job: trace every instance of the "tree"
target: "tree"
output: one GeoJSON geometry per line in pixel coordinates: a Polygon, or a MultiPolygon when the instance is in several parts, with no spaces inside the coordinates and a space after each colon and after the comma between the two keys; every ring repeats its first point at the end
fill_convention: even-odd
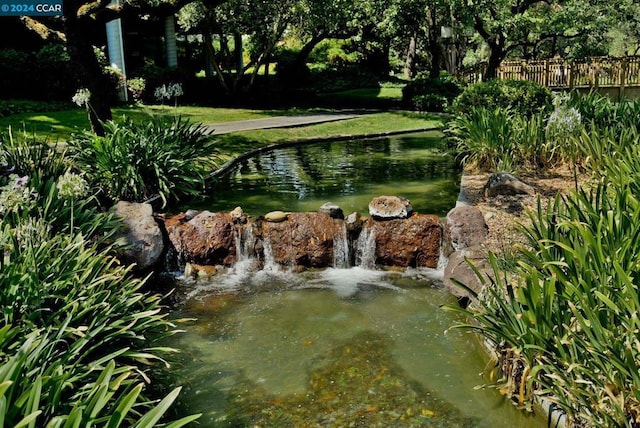
{"type": "Polygon", "coordinates": [[[576,39],[605,31],[609,21],[603,13],[608,2],[600,0],[450,0],[456,19],[462,26],[473,29],[482,39],[489,49],[488,65],[483,78],[488,79],[494,78],[498,67],[503,60],[513,52],[520,51],[521,55],[533,51],[543,43],[550,41],[556,43],[560,40],[576,39]]]}
{"type": "Polygon", "coordinates": [[[248,91],[254,83],[261,66],[268,63],[275,47],[294,19],[298,0],[281,0],[277,1],[255,0],[228,0],[221,6],[203,1],[194,3],[183,9],[179,16],[179,23],[185,31],[202,33],[207,60],[215,72],[221,85],[228,94],[235,94],[248,91]],[[225,65],[225,59],[230,53],[227,44],[227,37],[234,37],[235,73],[231,73],[225,65]],[[243,61],[244,51],[243,35],[250,39],[249,60],[245,65],[243,61]],[[214,46],[214,35],[217,35],[220,46],[220,52],[216,52],[214,46]],[[247,76],[249,69],[251,73],[247,76]]]}
{"type": "MultiPolygon", "coordinates": [[[[90,102],[86,103],[89,120],[93,131],[99,135],[104,135],[103,123],[111,118],[110,103],[108,93],[109,81],[103,71],[95,54],[91,36],[97,28],[104,29],[107,22],[126,15],[131,16],[144,15],[167,16],[174,13],[189,0],[152,0],[148,2],[132,0],[126,0],[120,3],[109,0],[63,0],[63,16],[52,18],[21,17],[22,21],[29,29],[34,31],[46,40],[66,43],[67,50],[75,70],[75,78],[79,88],[87,88],[91,94],[90,102]]],[[[206,0],[213,5],[221,4],[225,0],[206,0]]]]}

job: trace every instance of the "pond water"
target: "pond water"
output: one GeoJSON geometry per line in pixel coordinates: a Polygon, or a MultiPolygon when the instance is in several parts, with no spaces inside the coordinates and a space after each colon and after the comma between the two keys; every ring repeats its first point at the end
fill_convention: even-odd
{"type": "Polygon", "coordinates": [[[180,406],[184,414],[203,412],[201,427],[258,426],[289,427],[315,426],[404,427],[487,427],[522,428],[546,426],[545,421],[524,414],[516,409],[494,389],[475,388],[485,381],[479,374],[486,369],[487,359],[472,335],[449,327],[463,321],[459,316],[441,309],[441,304],[456,305],[455,299],[439,287],[438,272],[427,269],[393,273],[359,268],[322,270],[295,274],[275,267],[254,271],[241,264],[208,281],[184,281],[181,287],[187,294],[185,302],[174,316],[197,318],[186,326],[186,333],[175,336],[170,344],[185,350],[183,366],[175,374],[184,386],[180,406]]]}
{"type": "MultiPolygon", "coordinates": [[[[463,321],[458,315],[441,309],[440,305],[456,305],[455,299],[441,287],[442,271],[429,269],[393,272],[355,267],[344,269],[333,268],[294,273],[265,260],[261,266],[244,256],[238,264],[208,280],[181,279],[178,284],[181,303],[173,316],[196,319],[182,326],[187,332],[174,336],[168,344],[185,351],[182,363],[175,373],[179,384],[186,385],[179,402],[181,414],[202,413],[201,427],[425,427],[486,427],[523,428],[547,426],[545,421],[519,412],[493,388],[475,388],[486,381],[479,374],[487,369],[487,358],[472,335],[450,327],[463,321]]],[[[397,195],[407,197],[417,212],[444,215],[456,202],[460,177],[454,159],[441,150],[440,135],[432,133],[368,141],[329,143],[278,150],[246,161],[217,183],[212,200],[204,201],[199,208],[225,212],[240,204],[249,215],[260,215],[272,210],[314,211],[328,200],[337,204],[347,213],[354,211],[367,213],[369,200],[378,195],[397,195]]]]}
{"type": "Polygon", "coordinates": [[[293,211],[315,211],[324,203],[330,201],[340,206],[346,214],[356,211],[368,214],[368,204],[375,196],[388,195],[403,196],[410,200],[416,212],[443,215],[454,206],[459,192],[460,171],[453,156],[443,150],[441,133],[431,132],[379,139],[344,142],[329,142],[275,150],[256,156],[236,166],[214,184],[210,198],[200,201],[191,201],[186,208],[205,209],[212,211],[227,212],[240,205],[249,215],[262,215],[272,210],[293,211]]]}

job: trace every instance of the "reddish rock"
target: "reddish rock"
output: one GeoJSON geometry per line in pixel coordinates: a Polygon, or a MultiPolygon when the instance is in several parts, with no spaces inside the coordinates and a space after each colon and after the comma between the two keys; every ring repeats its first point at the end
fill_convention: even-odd
{"type": "Polygon", "coordinates": [[[270,222],[263,222],[262,236],[267,239],[271,245],[275,262],[280,264],[310,267],[325,267],[333,265],[333,257],[334,237],[343,233],[344,224],[342,220],[333,219],[329,215],[321,213],[290,213],[285,221],[276,223],[270,222]]]}
{"type": "Polygon", "coordinates": [[[427,267],[436,268],[440,255],[440,248],[442,233],[438,215],[420,215],[416,214],[406,219],[398,219],[382,221],[368,220],[366,227],[373,228],[376,244],[376,264],[405,267],[427,267]]]}
{"type": "Polygon", "coordinates": [[[187,217],[183,214],[165,220],[165,227],[170,241],[182,261],[189,261],[204,265],[214,265],[219,264],[230,265],[236,261],[235,238],[235,230],[236,226],[231,215],[224,213],[213,213],[204,211],[187,221],[187,217]]]}

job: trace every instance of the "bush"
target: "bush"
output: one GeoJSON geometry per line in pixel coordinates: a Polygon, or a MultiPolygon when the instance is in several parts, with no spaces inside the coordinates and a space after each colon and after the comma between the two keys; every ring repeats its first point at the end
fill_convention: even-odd
{"type": "Polygon", "coordinates": [[[453,144],[462,157],[462,162],[473,168],[486,169],[494,171],[513,169],[514,157],[516,148],[514,142],[514,129],[512,123],[514,116],[510,110],[502,108],[491,109],[479,108],[473,108],[468,114],[458,116],[448,123],[448,127],[445,132],[448,138],[453,144]]]}
{"type": "Polygon", "coordinates": [[[154,196],[160,196],[165,206],[170,201],[176,201],[186,196],[197,196],[203,191],[207,174],[211,172],[215,165],[214,140],[205,133],[203,126],[195,126],[179,117],[169,122],[161,119],[155,119],[142,123],[136,123],[126,119],[123,123],[109,122],[105,124],[106,136],[100,137],[88,132],[74,138],[69,143],[70,154],[80,171],[85,171],[89,182],[102,191],[112,201],[121,200],[142,202],[154,196]]]}
{"type": "MultiPolygon", "coordinates": [[[[81,196],[85,188],[67,176],[51,178],[43,185],[38,177],[12,177],[0,190],[0,314],[2,321],[0,332],[0,419],[9,426],[154,426],[180,391],[175,390],[154,407],[153,398],[143,392],[151,371],[175,350],[152,346],[152,342],[174,333],[174,325],[166,319],[160,296],[142,293],[143,281],[130,277],[129,268],[120,266],[117,260],[107,254],[111,248],[88,240],[86,234],[73,227],[74,221],[83,216],[87,217],[85,230],[97,230],[105,226],[105,217],[84,212],[86,202],[81,196]]],[[[194,416],[176,422],[176,428],[194,420],[194,416]]]]}
{"type": "Polygon", "coordinates": [[[547,88],[531,81],[509,80],[493,80],[486,82],[480,82],[469,86],[453,101],[452,112],[456,114],[464,114],[477,107],[483,107],[491,109],[501,107],[510,109],[515,113],[529,117],[537,113],[546,113],[551,109],[552,95],[547,88]]]}
{"type": "Polygon", "coordinates": [[[437,78],[418,77],[407,84],[403,89],[403,104],[408,108],[423,111],[444,111],[450,104],[461,92],[461,87],[452,79],[446,76],[442,76],[437,78]]]}

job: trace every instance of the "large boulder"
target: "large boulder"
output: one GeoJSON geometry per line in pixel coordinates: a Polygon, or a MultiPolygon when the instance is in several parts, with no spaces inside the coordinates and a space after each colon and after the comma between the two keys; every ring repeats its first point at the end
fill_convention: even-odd
{"type": "Polygon", "coordinates": [[[321,213],[304,213],[294,212],[289,214],[285,220],[278,222],[263,222],[262,227],[262,237],[271,245],[274,261],[279,264],[310,267],[325,267],[333,265],[334,249],[334,237],[344,236],[344,222],[321,213]]]}
{"type": "Polygon", "coordinates": [[[227,213],[212,213],[208,211],[202,211],[188,221],[184,213],[165,220],[165,226],[169,240],[175,249],[179,260],[183,262],[193,262],[203,265],[215,265],[219,264],[230,265],[235,262],[237,258],[235,245],[236,227],[233,216],[227,213]]]}
{"type": "Polygon", "coordinates": [[[369,204],[369,212],[372,217],[377,220],[402,219],[408,218],[413,213],[413,209],[409,200],[405,198],[396,196],[381,196],[373,199],[369,204]]]}
{"type": "Polygon", "coordinates": [[[521,194],[534,195],[536,190],[531,186],[526,184],[511,174],[504,172],[495,173],[490,176],[484,188],[484,197],[492,197],[500,195],[517,195],[521,194]]]}
{"type": "Polygon", "coordinates": [[[444,228],[444,238],[443,247],[445,256],[449,256],[452,252],[481,244],[486,240],[489,231],[482,212],[478,208],[473,206],[461,205],[449,211],[446,218],[444,228]]]}
{"type": "Polygon", "coordinates": [[[125,261],[135,263],[138,269],[146,269],[151,267],[156,264],[164,250],[163,234],[153,216],[153,209],[151,205],[142,203],[135,203],[120,201],[113,208],[114,213],[123,220],[125,227],[118,235],[127,245],[120,255],[125,261]]]}
{"type": "Polygon", "coordinates": [[[403,267],[425,267],[436,268],[438,264],[442,234],[439,217],[434,215],[420,215],[416,214],[408,218],[379,221],[369,220],[365,227],[369,228],[374,233],[376,245],[376,264],[403,267]]]}

